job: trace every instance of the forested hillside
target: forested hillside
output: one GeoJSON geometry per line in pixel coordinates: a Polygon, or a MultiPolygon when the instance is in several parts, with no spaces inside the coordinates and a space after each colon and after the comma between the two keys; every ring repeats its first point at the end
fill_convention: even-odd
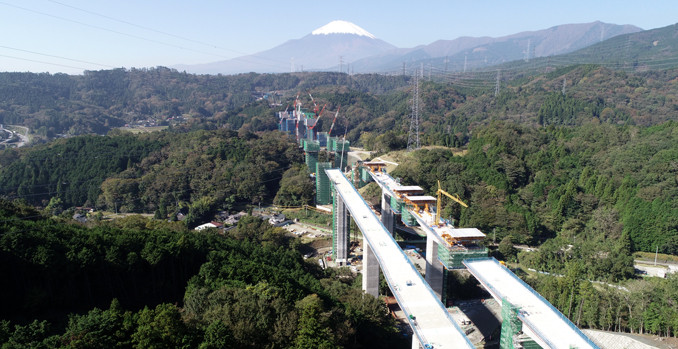
{"type": "Polygon", "coordinates": [[[270,117],[269,100],[257,103],[256,99],[268,93],[279,100],[274,94],[286,92],[286,101],[296,94],[318,86],[343,86],[355,90],[374,93],[383,93],[406,85],[406,78],[363,75],[351,78],[347,75],[336,73],[248,74],[231,76],[193,75],[159,67],[150,69],[86,71],[84,75],[78,76],[25,73],[0,73],[0,124],[14,124],[29,127],[33,134],[42,139],[51,139],[57,135],[104,134],[113,128],[137,122],[166,125],[187,121],[195,121],[208,118],[212,123],[238,130],[246,123],[255,131],[276,129],[277,124],[270,117]]]}
{"type": "MultiPolygon", "coordinates": [[[[470,200],[470,208],[460,212],[458,205],[450,208],[463,226],[475,226],[483,231],[496,233],[498,239],[511,235],[514,242],[537,243],[557,236],[566,243],[590,241],[600,244],[591,250],[607,250],[615,247],[608,241],[620,243],[626,238],[634,250],[653,251],[658,245],[661,251],[672,254],[677,252],[678,226],[675,222],[678,192],[676,159],[678,155],[678,124],[671,122],[649,128],[591,123],[576,128],[558,127],[537,128],[509,122],[492,122],[488,126],[477,128],[464,156],[454,156],[451,150],[442,149],[420,150],[408,157],[393,172],[406,183],[418,184],[432,192],[438,179],[450,191],[470,200]]],[[[601,264],[590,263],[590,267],[601,268],[591,276],[616,278],[628,276],[628,270],[617,276],[601,264]]]]}
{"type": "Polygon", "coordinates": [[[611,125],[590,122],[580,126],[532,127],[504,121],[496,121],[476,129],[465,154],[454,156],[452,150],[441,148],[423,149],[400,157],[400,164],[392,174],[406,184],[419,184],[433,194],[439,179],[446,191],[459,194],[470,205],[466,210],[453,203],[444,206],[443,217],[459,218],[460,227],[477,227],[487,234],[487,241],[499,243],[497,256],[511,262],[519,261],[521,266],[553,275],[524,275],[525,279],[541,294],[579,326],[615,331],[658,334],[673,337],[678,329],[675,287],[678,277],[671,275],[667,279],[641,280],[634,273],[633,251],[657,251],[677,255],[678,218],[678,124],[672,121],[652,127],[611,125]],[[513,243],[526,243],[536,247],[535,251],[517,253],[513,243]]]}
{"type": "Polygon", "coordinates": [[[181,225],[153,221],[137,216],[88,228],[59,222],[42,216],[32,208],[20,203],[0,199],[0,275],[4,281],[0,296],[3,313],[0,323],[0,342],[7,348],[31,347],[38,348],[147,347],[200,348],[279,348],[398,347],[402,344],[384,304],[353,286],[351,276],[325,273],[314,264],[305,263],[297,249],[295,240],[285,236],[283,230],[253,217],[247,217],[224,236],[211,232],[203,233],[189,232],[181,225]]]}
{"type": "MultiPolygon", "coordinates": [[[[229,342],[235,347],[366,347],[393,335],[392,322],[384,317],[382,304],[351,287],[352,277],[331,275],[303,262],[295,245],[278,230],[249,217],[223,236],[190,232],[186,229],[211,220],[216,212],[275,202],[286,206],[313,202],[313,185],[296,142],[277,131],[275,114],[296,96],[312,93],[317,102],[341,113],[332,135],[346,134],[351,143],[379,154],[407,148],[411,96],[408,76],[349,75],[334,73],[301,73],[272,75],[194,76],[163,68],[88,72],[82,76],[0,73],[0,123],[26,125],[43,141],[65,133],[67,138],[23,148],[0,150],[0,255],[8,322],[0,323],[0,341],[16,346],[86,346],[98,342],[151,347],[150,340],[168,347],[220,347],[229,342]],[[153,221],[137,217],[109,222],[96,217],[86,227],[67,224],[75,206],[90,206],[100,210],[155,214],[153,221]],[[169,127],[164,131],[137,135],[113,128],[146,119],[169,127]],[[267,91],[281,98],[282,106],[257,98],[267,91]],[[168,328],[169,337],[158,334],[159,323],[168,328]],[[56,319],[51,327],[34,319],[56,319]],[[181,213],[186,215],[183,223],[171,222],[181,213]]],[[[674,279],[649,282],[634,279],[632,251],[678,253],[678,99],[677,70],[625,72],[590,64],[537,71],[517,70],[505,75],[495,96],[495,80],[471,71],[465,80],[441,76],[424,79],[420,87],[420,139],[424,148],[402,156],[393,175],[433,193],[439,179],[446,191],[459,194],[471,207],[446,206],[442,215],[455,218],[460,226],[476,226],[500,245],[498,254],[523,266],[559,276],[526,277],[549,300],[579,325],[607,329],[672,334],[678,327],[674,279]],[[539,247],[535,251],[516,253],[513,243],[526,243],[539,247]],[[593,286],[592,281],[623,284],[629,290],[593,286]]],[[[332,120],[324,115],[317,129],[327,131],[332,120]]]]}
{"type": "MultiPolygon", "coordinates": [[[[255,132],[276,129],[275,112],[290,106],[298,95],[305,107],[310,106],[309,92],[330,111],[341,107],[340,119],[335,128],[335,135],[342,135],[347,129],[350,141],[373,144],[380,149],[397,149],[409,130],[411,76],[351,75],[336,73],[252,74],[229,76],[190,75],[165,68],[150,69],[91,71],[81,76],[22,73],[0,73],[0,123],[29,126],[35,143],[57,137],[92,133],[105,134],[113,128],[129,124],[172,125],[186,130],[223,128],[255,132]]],[[[675,69],[624,71],[594,65],[546,66],[537,68],[527,67],[511,69],[500,74],[499,93],[495,96],[497,71],[434,76],[424,79],[420,89],[420,129],[424,143],[451,146],[466,145],[474,128],[498,119],[545,125],[580,125],[592,119],[617,124],[652,125],[677,118],[675,69]]],[[[325,116],[318,127],[325,131],[329,129],[331,117],[325,116]]]]}
{"type": "Polygon", "coordinates": [[[221,129],[216,131],[168,132],[136,135],[121,133],[108,136],[82,136],[59,140],[37,147],[8,150],[0,153],[0,194],[21,198],[34,205],[46,207],[57,215],[64,209],[77,206],[86,206],[120,212],[155,213],[158,218],[174,217],[183,209],[188,214],[186,223],[191,227],[210,219],[217,210],[230,210],[237,204],[251,204],[271,201],[279,189],[279,182],[285,172],[301,161],[301,154],[293,141],[276,132],[257,135],[246,132],[238,133],[221,129]]]}

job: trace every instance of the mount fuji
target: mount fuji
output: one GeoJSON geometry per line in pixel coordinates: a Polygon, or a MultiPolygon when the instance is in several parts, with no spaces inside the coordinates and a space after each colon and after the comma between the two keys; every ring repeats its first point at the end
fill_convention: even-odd
{"type": "Polygon", "coordinates": [[[178,65],[173,68],[197,74],[234,74],[251,72],[268,73],[278,73],[296,71],[336,70],[341,62],[354,62],[372,56],[383,54],[397,48],[396,47],[376,37],[364,29],[350,22],[336,20],[311,32],[302,38],[288,41],[271,49],[257,53],[228,60],[196,65],[178,65]]]}

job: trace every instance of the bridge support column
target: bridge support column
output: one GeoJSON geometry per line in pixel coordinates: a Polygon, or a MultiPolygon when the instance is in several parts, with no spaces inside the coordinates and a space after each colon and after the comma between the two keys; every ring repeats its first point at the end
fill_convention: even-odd
{"type": "Polygon", "coordinates": [[[394,214],[391,208],[390,203],[390,196],[382,192],[381,205],[381,221],[385,228],[390,232],[392,236],[395,236],[395,227],[394,214]]]}
{"type": "Polygon", "coordinates": [[[362,282],[362,288],[364,292],[375,297],[379,297],[379,276],[380,268],[375,254],[365,239],[363,239],[363,259],[362,282]]]}
{"type": "Polygon", "coordinates": [[[442,300],[444,273],[443,266],[438,259],[438,242],[431,236],[427,234],[426,257],[426,264],[425,279],[438,298],[438,299],[442,300]]]}
{"type": "Polygon", "coordinates": [[[417,336],[413,332],[412,339],[412,349],[420,349],[421,347],[417,336]]]}
{"type": "Polygon", "coordinates": [[[341,198],[335,194],[334,198],[335,202],[334,219],[334,224],[333,247],[336,254],[335,260],[338,265],[346,265],[348,259],[350,246],[349,239],[349,230],[350,222],[347,207],[341,198]]]}

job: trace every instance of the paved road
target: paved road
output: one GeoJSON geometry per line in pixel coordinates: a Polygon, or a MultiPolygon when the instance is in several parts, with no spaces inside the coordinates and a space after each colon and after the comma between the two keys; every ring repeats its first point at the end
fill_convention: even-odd
{"type": "MultiPolygon", "coordinates": [[[[21,147],[25,145],[29,142],[29,138],[18,132],[11,130],[3,128],[1,124],[0,126],[0,130],[3,130],[11,133],[19,138],[19,141],[15,143],[10,143],[16,145],[17,147],[21,147]]],[[[19,126],[11,126],[13,127],[17,127],[25,129],[25,133],[27,134],[29,129],[27,127],[19,126]]],[[[5,143],[10,144],[8,139],[0,143],[5,143]]]]}

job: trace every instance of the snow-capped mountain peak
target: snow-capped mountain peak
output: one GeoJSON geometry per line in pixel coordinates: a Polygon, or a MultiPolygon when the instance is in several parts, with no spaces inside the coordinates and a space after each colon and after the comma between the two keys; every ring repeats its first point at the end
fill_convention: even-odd
{"type": "Polygon", "coordinates": [[[350,22],[341,20],[335,20],[315,30],[310,34],[315,35],[342,34],[353,34],[361,36],[365,36],[376,40],[376,37],[362,28],[350,22]]]}

